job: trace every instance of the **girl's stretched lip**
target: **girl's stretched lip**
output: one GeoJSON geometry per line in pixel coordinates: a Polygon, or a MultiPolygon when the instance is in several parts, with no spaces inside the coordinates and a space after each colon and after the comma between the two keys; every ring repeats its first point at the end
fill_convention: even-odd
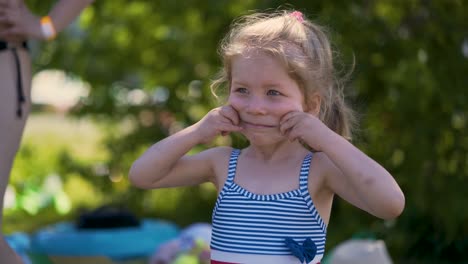
{"type": "Polygon", "coordinates": [[[263,128],[276,128],[279,126],[275,125],[270,125],[254,123],[248,122],[246,121],[242,121],[242,123],[248,127],[263,128]]]}

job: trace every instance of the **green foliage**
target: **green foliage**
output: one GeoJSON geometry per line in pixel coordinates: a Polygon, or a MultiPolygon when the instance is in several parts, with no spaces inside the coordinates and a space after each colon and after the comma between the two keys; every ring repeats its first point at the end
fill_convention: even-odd
{"type": "MultiPolygon", "coordinates": [[[[395,221],[382,222],[336,199],[329,231],[328,249],[359,231],[369,231],[385,239],[394,259],[455,263],[468,258],[468,211],[464,209],[467,203],[468,161],[467,111],[468,63],[467,2],[438,0],[430,1],[344,1],[329,1],[294,1],[292,5],[322,24],[329,26],[331,35],[337,49],[341,51],[342,68],[346,70],[355,58],[355,70],[349,86],[350,99],[361,115],[361,129],[354,141],[359,147],[382,164],[394,175],[406,194],[406,211],[395,221]]],[[[35,58],[36,70],[47,68],[60,68],[92,85],[91,95],[80,103],[75,112],[78,116],[92,116],[105,126],[112,127],[121,122],[131,123],[126,133],[109,133],[107,140],[108,159],[106,163],[111,174],[125,176],[132,161],[147,147],[177,129],[194,122],[216,104],[209,91],[209,82],[220,66],[216,53],[217,44],[227,29],[232,19],[253,9],[278,8],[284,1],[184,1],[182,9],[178,1],[97,1],[83,13],[79,21],[60,36],[56,42],[45,44],[35,58]],[[129,99],[134,91],[142,91],[144,95],[141,104],[129,99]]],[[[205,191],[201,186],[174,192],[157,191],[147,196],[123,183],[111,183],[108,178],[87,176],[87,180],[106,193],[107,200],[125,202],[142,214],[168,217],[182,224],[202,220],[208,221],[215,194],[205,196],[205,191]]],[[[233,138],[234,145],[246,144],[241,139],[233,138]]],[[[28,180],[34,180],[34,172],[30,172],[28,180]]],[[[37,6],[43,1],[28,1],[37,6]]]]}

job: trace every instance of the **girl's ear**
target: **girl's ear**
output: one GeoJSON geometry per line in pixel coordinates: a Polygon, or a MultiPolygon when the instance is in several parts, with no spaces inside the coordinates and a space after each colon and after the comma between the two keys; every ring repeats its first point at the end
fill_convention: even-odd
{"type": "Polygon", "coordinates": [[[314,116],[318,116],[320,111],[321,103],[322,98],[318,92],[316,92],[307,98],[306,107],[307,112],[314,115],[314,116]]]}

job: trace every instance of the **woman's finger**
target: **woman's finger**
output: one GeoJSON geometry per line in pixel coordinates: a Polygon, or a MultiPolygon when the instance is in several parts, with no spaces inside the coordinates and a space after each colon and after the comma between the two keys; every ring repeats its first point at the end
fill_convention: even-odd
{"type": "Polygon", "coordinates": [[[3,36],[5,40],[9,41],[10,42],[15,42],[22,41],[26,40],[26,37],[22,33],[19,27],[11,27],[7,29],[6,29],[3,36]]]}
{"type": "Polygon", "coordinates": [[[12,23],[9,20],[8,16],[5,14],[1,14],[0,12],[0,24],[6,25],[10,25],[12,23]]]}
{"type": "Polygon", "coordinates": [[[6,40],[5,36],[5,32],[7,31],[4,30],[0,30],[0,39],[6,40]]]}

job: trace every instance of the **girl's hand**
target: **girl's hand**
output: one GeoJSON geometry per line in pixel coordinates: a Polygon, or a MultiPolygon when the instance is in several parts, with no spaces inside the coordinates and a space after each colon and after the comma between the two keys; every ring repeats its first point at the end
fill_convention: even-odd
{"type": "Polygon", "coordinates": [[[208,143],[212,141],[216,136],[221,135],[225,136],[232,132],[237,132],[243,129],[239,125],[239,116],[237,112],[234,108],[229,105],[213,109],[208,113],[198,122],[194,126],[200,139],[200,143],[208,143]]]}
{"type": "Polygon", "coordinates": [[[17,42],[24,41],[31,38],[42,40],[44,39],[40,23],[40,18],[31,13],[30,11],[24,3],[23,0],[18,0],[16,1],[9,1],[0,3],[0,25],[2,25],[0,32],[0,38],[9,42],[17,42]]]}
{"type": "Polygon", "coordinates": [[[297,111],[293,111],[286,114],[281,118],[280,123],[280,132],[284,135],[291,141],[300,140],[316,151],[321,151],[324,149],[320,146],[326,141],[327,136],[334,132],[328,128],[322,121],[315,116],[311,114],[305,112],[297,111]]]}

